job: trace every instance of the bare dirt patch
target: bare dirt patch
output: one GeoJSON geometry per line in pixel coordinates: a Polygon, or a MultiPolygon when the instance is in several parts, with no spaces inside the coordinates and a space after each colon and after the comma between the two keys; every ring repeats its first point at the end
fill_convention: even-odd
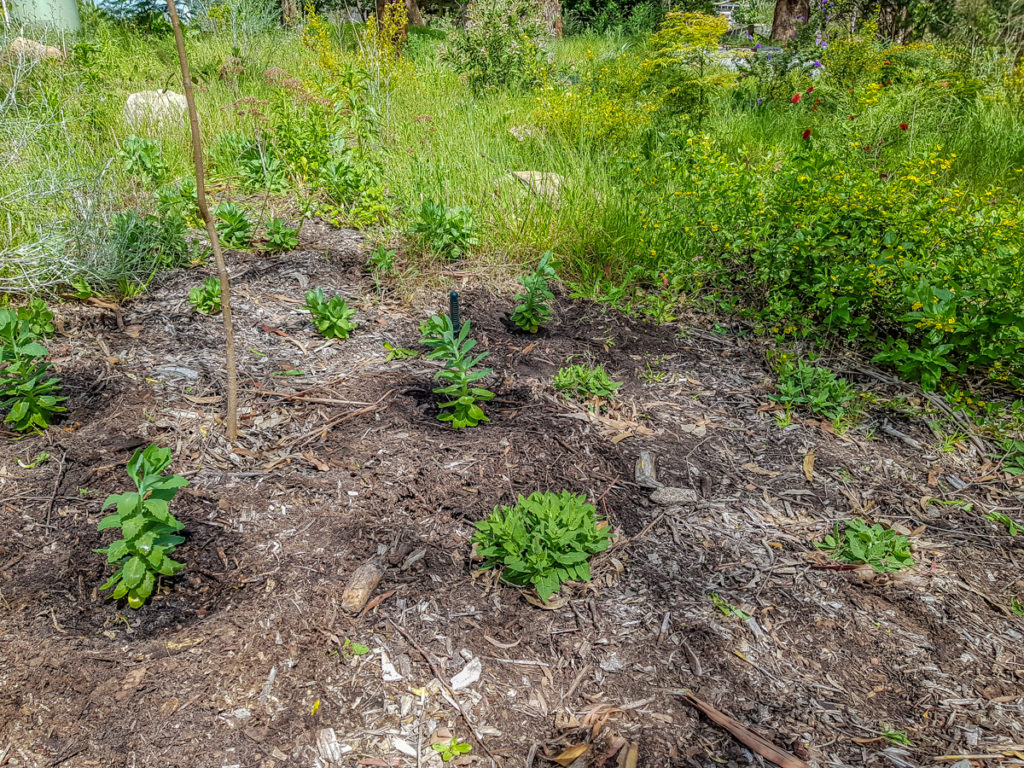
{"type": "Polygon", "coordinates": [[[840,437],[811,420],[780,430],[766,406],[772,382],[759,342],[718,335],[695,325],[650,326],[587,303],[560,299],[548,331],[534,338],[510,331],[511,297],[465,288],[462,304],[494,369],[489,425],[456,431],[436,420],[432,363],[419,359],[386,362],[383,341],[415,348],[419,322],[442,306],[409,306],[376,296],[353,234],[315,226],[302,250],[276,258],[234,257],[243,435],[235,451],[223,440],[220,320],[189,313],[186,292],[202,275],[183,272],[122,312],[123,328],[103,309],[66,307],[51,350],[70,397],[67,418],[43,435],[0,444],[0,766],[133,766],[431,765],[430,737],[441,727],[473,744],[476,765],[543,766],[569,746],[593,742],[579,765],[617,765],[628,748],[601,762],[622,741],[637,745],[640,766],[739,766],[764,764],[684,703],[676,692],[687,688],[816,766],[919,766],[951,754],[1001,754],[1024,743],[1024,622],[1009,606],[1024,597],[1022,544],[983,516],[990,508],[1020,514],[1021,484],[984,474],[977,454],[932,451],[933,436],[916,422],[889,424],[926,447],[916,450],[881,429],[840,437]],[[595,560],[593,583],[567,588],[562,608],[544,611],[472,567],[472,522],[521,493],[564,488],[587,493],[620,533],[615,547],[595,560]],[[134,449],[152,441],[170,447],[190,484],[175,504],[190,537],[179,553],[189,567],[140,612],[105,600],[95,590],[107,575],[96,525],[105,495],[126,490],[125,463],[134,449]],[[813,546],[839,520],[859,515],[912,530],[918,564],[911,572],[885,578],[833,567],[813,546]],[[624,384],[617,409],[599,419],[557,397],[550,376],[573,355],[600,362],[624,384]],[[360,330],[346,343],[319,339],[298,308],[309,286],[340,293],[359,308],[360,330]],[[386,570],[368,611],[356,617],[339,607],[341,590],[355,567],[377,556],[386,570]],[[660,506],[633,479],[639,451],[655,454],[662,483],[696,492],[697,504],[660,506]],[[481,680],[454,694],[476,733],[432,679],[461,671],[471,657],[483,662],[481,680]],[[752,616],[746,621],[717,610],[711,592],[752,616]],[[880,738],[885,729],[908,732],[909,747],[880,738]],[[923,502],[929,497],[968,500],[974,509],[923,502]],[[52,459],[32,470],[19,466],[44,449],[52,459]],[[354,656],[345,641],[364,644],[371,652],[354,656]],[[402,679],[383,679],[384,658],[402,679]]]}

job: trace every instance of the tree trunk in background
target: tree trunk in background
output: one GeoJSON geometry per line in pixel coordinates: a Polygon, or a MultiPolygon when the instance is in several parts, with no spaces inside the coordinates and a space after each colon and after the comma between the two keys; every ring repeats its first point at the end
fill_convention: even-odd
{"type": "Polygon", "coordinates": [[[282,22],[285,26],[293,26],[298,20],[299,13],[297,0],[282,0],[281,6],[282,22]]]}
{"type": "Polygon", "coordinates": [[[418,5],[417,0],[405,0],[409,24],[413,26],[423,26],[424,22],[418,5]]]}
{"type": "Polygon", "coordinates": [[[777,0],[774,13],[771,36],[772,41],[785,42],[794,37],[797,31],[798,23],[805,22],[809,19],[809,0],[777,0]]]}
{"type": "Polygon", "coordinates": [[[543,14],[549,33],[558,38],[562,38],[562,6],[559,0],[543,0],[543,14]]]}

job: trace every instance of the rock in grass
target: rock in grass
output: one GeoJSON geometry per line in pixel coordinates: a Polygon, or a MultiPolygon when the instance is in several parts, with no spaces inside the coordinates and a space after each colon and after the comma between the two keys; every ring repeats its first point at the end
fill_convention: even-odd
{"type": "Polygon", "coordinates": [[[379,558],[374,558],[359,566],[352,574],[342,596],[342,607],[351,612],[358,612],[364,607],[372,592],[381,580],[383,573],[383,564],[379,558]]]}
{"type": "Polygon", "coordinates": [[[535,171],[514,171],[510,174],[526,187],[533,194],[547,199],[554,203],[558,202],[560,195],[560,189],[564,181],[563,177],[558,174],[535,171]]]}
{"type": "Polygon", "coordinates": [[[187,103],[184,96],[173,91],[166,90],[134,92],[128,96],[123,111],[123,117],[126,124],[133,127],[148,125],[156,127],[183,121],[186,113],[187,103]]]}
{"type": "Polygon", "coordinates": [[[47,46],[36,41],[22,37],[16,37],[9,46],[9,52],[12,58],[22,62],[26,61],[55,60],[63,60],[63,54],[57,47],[47,46]]]}
{"type": "Polygon", "coordinates": [[[692,489],[669,487],[662,487],[654,491],[651,495],[651,501],[657,504],[665,506],[690,505],[696,504],[698,500],[697,493],[692,489]]]}

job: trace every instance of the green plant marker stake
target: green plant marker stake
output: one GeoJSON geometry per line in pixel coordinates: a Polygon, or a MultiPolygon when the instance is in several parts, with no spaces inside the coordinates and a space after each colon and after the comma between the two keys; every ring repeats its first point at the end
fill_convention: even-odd
{"type": "Polygon", "coordinates": [[[449,296],[450,308],[450,315],[453,331],[456,336],[460,333],[461,325],[459,314],[459,301],[458,292],[452,291],[449,296]]]}

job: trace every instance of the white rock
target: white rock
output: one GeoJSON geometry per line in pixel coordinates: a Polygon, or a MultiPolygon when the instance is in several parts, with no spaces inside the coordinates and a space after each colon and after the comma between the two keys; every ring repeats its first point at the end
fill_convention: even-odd
{"type": "Polygon", "coordinates": [[[37,61],[51,59],[59,61],[63,59],[63,54],[58,48],[44,45],[36,41],[22,37],[17,37],[10,43],[9,52],[12,57],[20,61],[37,61]]]}
{"type": "Polygon", "coordinates": [[[454,690],[461,690],[478,681],[482,672],[482,664],[478,658],[472,658],[458,674],[451,678],[451,688],[454,690]]]}
{"type": "Polygon", "coordinates": [[[183,121],[187,107],[187,103],[184,96],[173,91],[161,90],[159,91],[144,91],[130,94],[127,98],[123,112],[123,118],[127,124],[134,127],[148,125],[157,127],[183,121]]]}
{"type": "Polygon", "coordinates": [[[521,183],[532,193],[538,196],[546,198],[553,202],[558,202],[560,194],[560,189],[564,181],[563,177],[559,174],[534,171],[514,171],[510,174],[521,183]]]}
{"type": "Polygon", "coordinates": [[[392,745],[394,749],[410,757],[417,757],[417,750],[409,743],[399,738],[392,738],[392,745]]]}
{"type": "Polygon", "coordinates": [[[386,682],[396,682],[402,680],[403,678],[394,665],[389,659],[386,653],[382,648],[381,654],[382,680],[386,682]]]}
{"type": "Polygon", "coordinates": [[[651,501],[660,505],[669,506],[691,504],[696,504],[698,500],[696,491],[690,489],[670,487],[664,487],[656,490],[651,494],[651,501]]]}

